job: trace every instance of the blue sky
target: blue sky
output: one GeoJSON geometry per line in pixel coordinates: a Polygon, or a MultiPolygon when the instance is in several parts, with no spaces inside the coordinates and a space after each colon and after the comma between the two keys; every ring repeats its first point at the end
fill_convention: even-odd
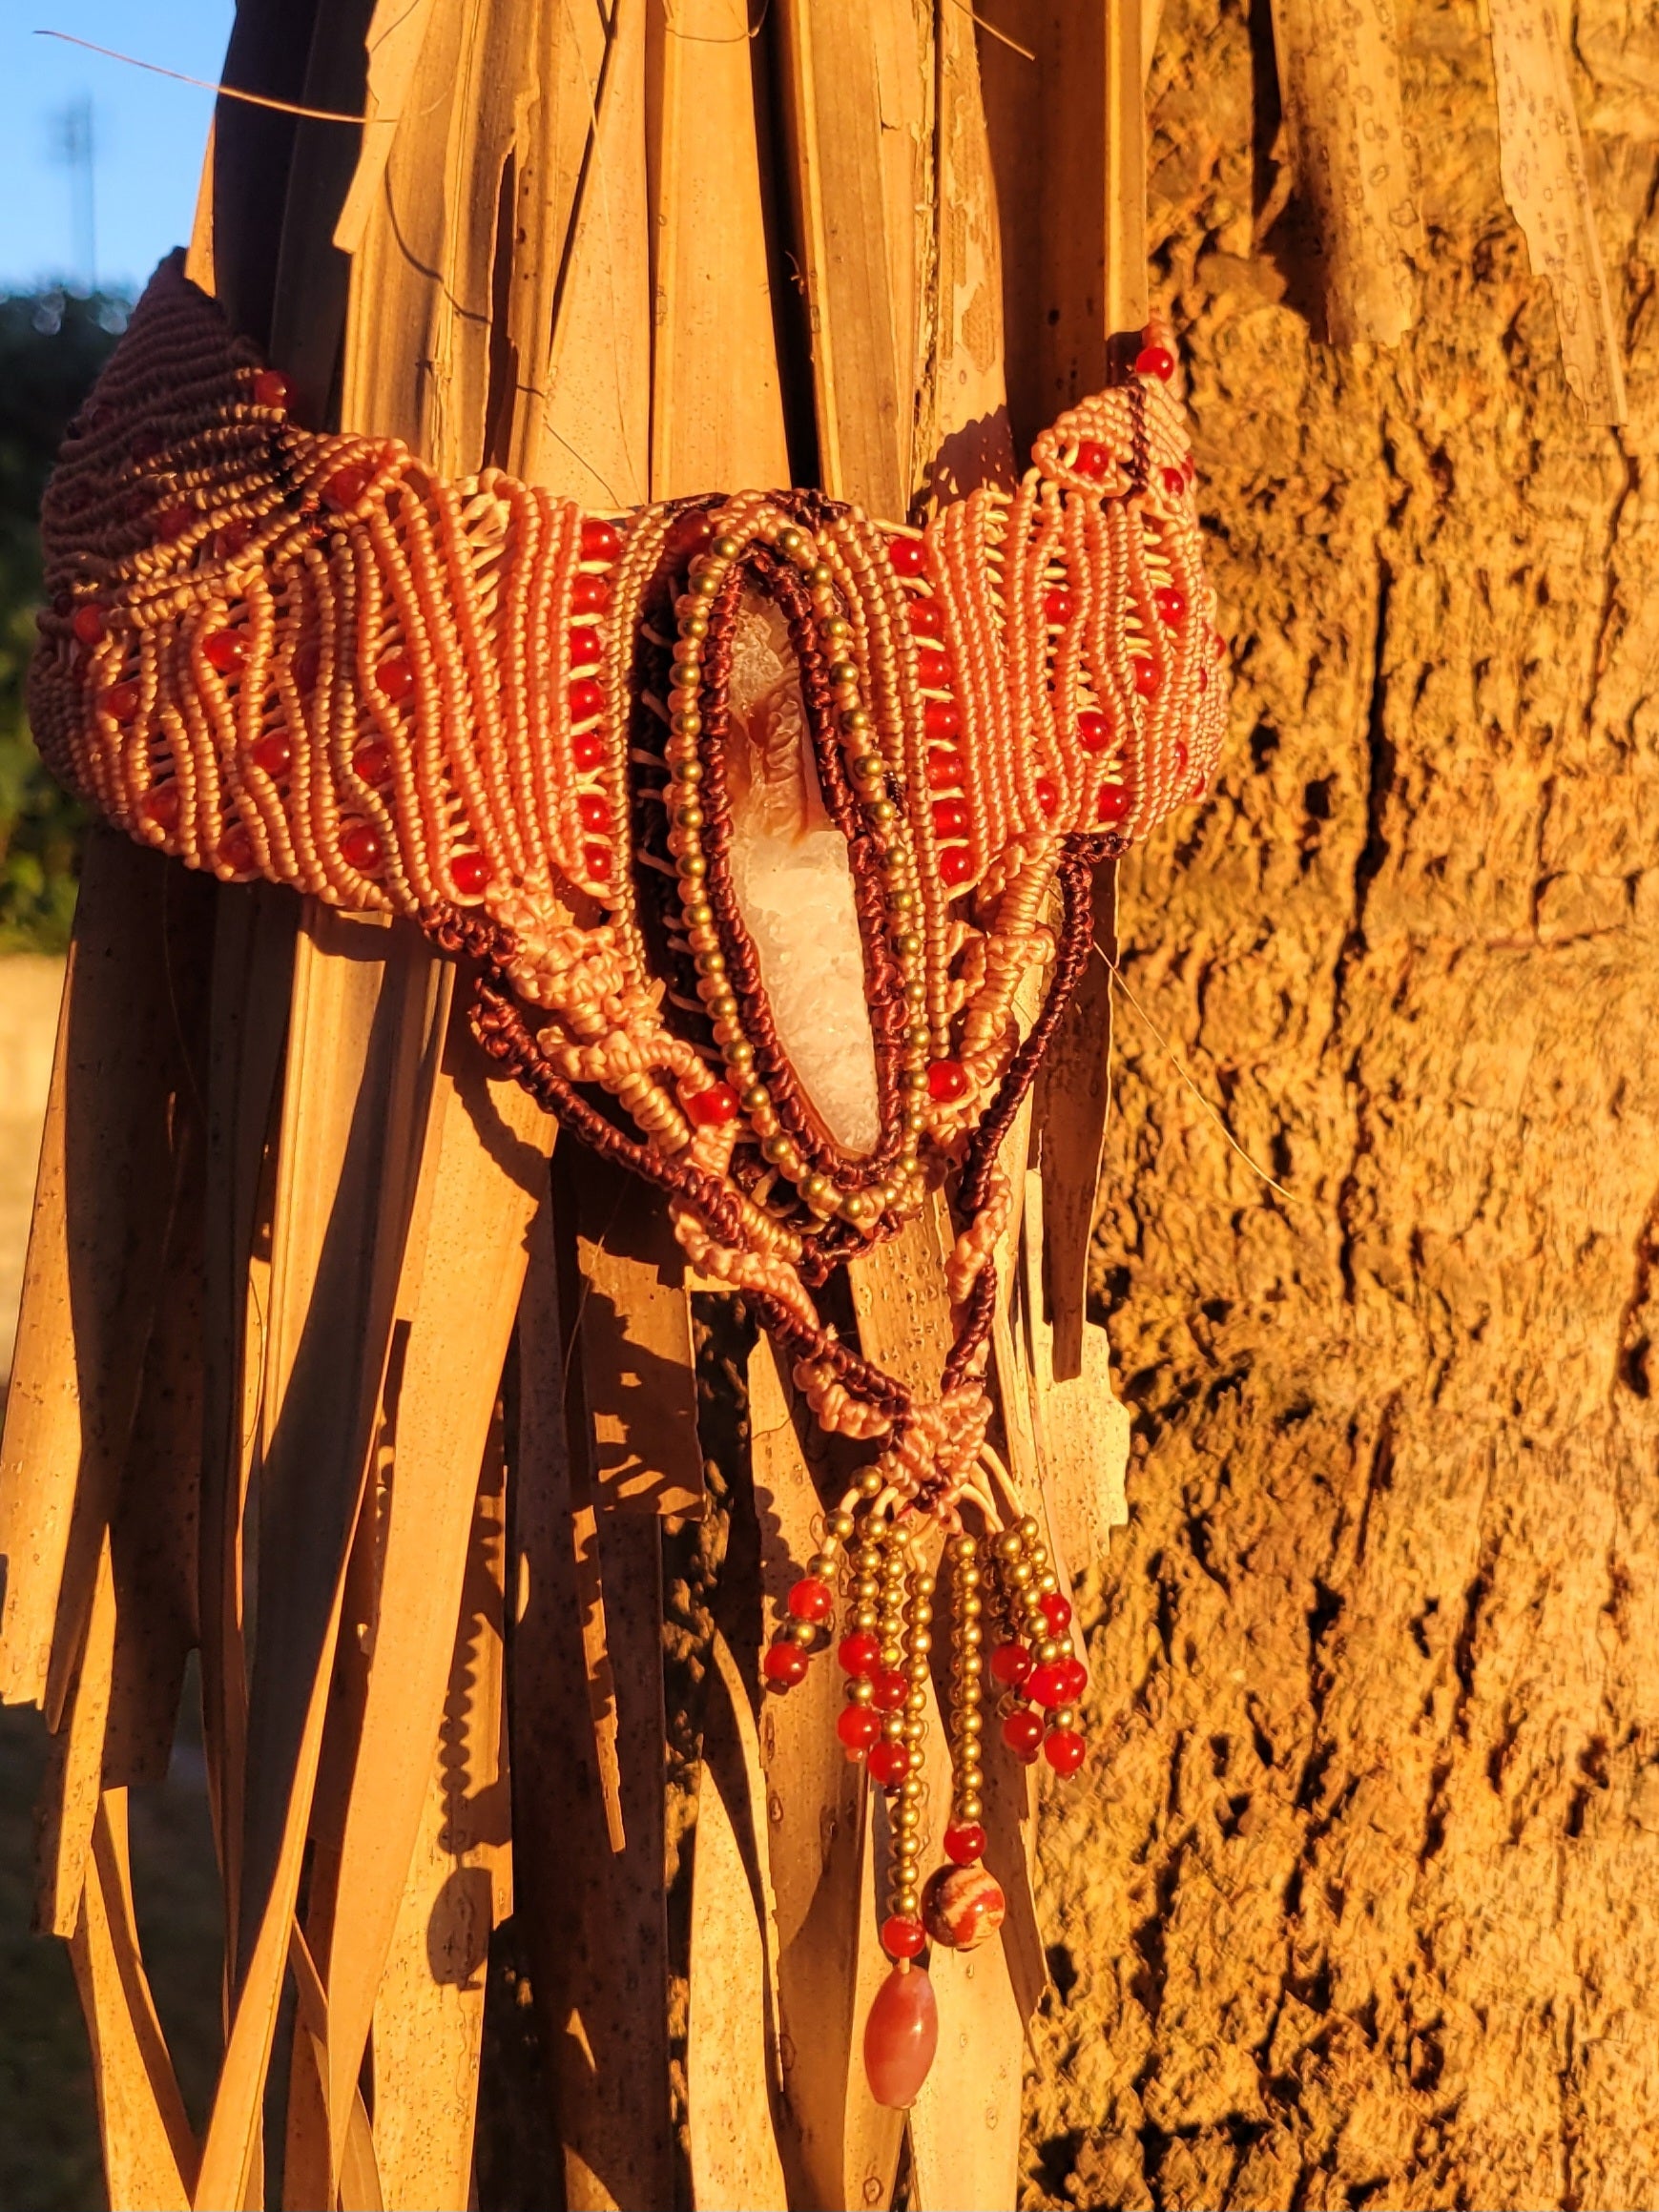
{"type": "Polygon", "coordinates": [[[54,154],[65,108],[90,98],[93,123],[96,277],[102,287],[136,290],[167,249],[188,238],[212,101],[210,94],[32,33],[37,27],[61,30],[199,77],[218,78],[234,13],[234,0],[0,0],[0,80],[6,88],[6,124],[0,131],[0,292],[31,288],[45,279],[82,282],[70,171],[54,154]]]}

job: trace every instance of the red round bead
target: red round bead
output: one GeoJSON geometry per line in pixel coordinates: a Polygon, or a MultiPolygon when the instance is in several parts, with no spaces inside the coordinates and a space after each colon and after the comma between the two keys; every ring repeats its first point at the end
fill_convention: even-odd
{"type": "Polygon", "coordinates": [[[1007,1715],[1003,1724],[1002,1733],[1006,1745],[1022,1758],[1028,1759],[1035,1756],[1043,1739],[1044,1725],[1040,1717],[1028,1707],[1021,1706],[1007,1715]]]}
{"type": "Polygon", "coordinates": [[[1053,1633],[1057,1634],[1068,1625],[1072,1617],[1072,1608],[1068,1600],[1059,1590],[1043,1593],[1038,1600],[1039,1608],[1053,1633]]]}
{"type": "Polygon", "coordinates": [[[337,508],[343,509],[356,506],[363,498],[371,480],[371,470],[364,465],[348,464],[338,468],[326,479],[321,487],[322,497],[337,508]]]}
{"type": "Polygon", "coordinates": [[[918,1955],[925,1945],[925,1932],[921,1921],[906,1916],[891,1915],[883,1922],[881,1932],[881,1942],[885,1953],[892,1958],[912,1958],[918,1955]]]}
{"type": "Polygon", "coordinates": [[[783,1641],[773,1643],[766,1651],[762,1664],[762,1673],[768,1683],[782,1689],[800,1684],[808,1670],[808,1656],[793,1642],[783,1641]]]}
{"type": "Polygon", "coordinates": [[[1136,356],[1134,366],[1135,373],[1142,377],[1153,377],[1166,382],[1172,376],[1175,365],[1174,358],[1168,349],[1158,343],[1145,345],[1136,356]]]}
{"type": "Polygon", "coordinates": [[[1113,823],[1123,821],[1131,811],[1133,800],[1132,791],[1129,785],[1122,783],[1107,783],[1102,786],[1097,802],[1096,817],[1100,822],[1113,823]]]}
{"type": "Polygon", "coordinates": [[[952,1823],[945,1830],[942,1843],[946,1854],[956,1865],[969,1865],[980,1859],[985,1850],[986,1838],[985,1828],[977,1823],[952,1823]]]}
{"type": "Polygon", "coordinates": [[[578,669],[597,664],[601,656],[601,642],[597,632],[586,627],[570,631],[569,638],[570,667],[578,669]]]}
{"type": "Polygon", "coordinates": [[[227,828],[219,842],[217,858],[220,864],[238,874],[251,872],[256,864],[253,847],[246,826],[234,820],[227,828]]]}
{"type": "Polygon", "coordinates": [[[855,1753],[865,1752],[881,1736],[881,1724],[877,1715],[866,1706],[860,1705],[849,1705],[838,1715],[837,1731],[840,1741],[850,1751],[855,1753]]]}
{"type": "Polygon", "coordinates": [[[911,1754],[903,1743],[885,1738],[871,1748],[867,1763],[871,1776],[881,1788],[888,1788],[903,1780],[911,1766],[911,1754]]]}
{"type": "Polygon", "coordinates": [[[1111,738],[1111,725],[1108,716],[1096,710],[1085,710],[1078,714],[1076,728],[1077,739],[1083,749],[1089,752],[1100,752],[1106,749],[1111,738]]]}
{"type": "Polygon", "coordinates": [[[592,727],[572,736],[572,757],[578,769],[590,769],[599,765],[605,755],[605,737],[602,728],[592,727]]]}
{"type": "Polygon", "coordinates": [[[1161,587],[1152,593],[1153,606],[1163,623],[1169,628],[1179,627],[1186,617],[1188,604],[1185,594],[1174,587],[1161,587]]]}
{"type": "Polygon", "coordinates": [[[949,677],[949,663],[945,653],[937,651],[920,650],[917,657],[918,682],[924,692],[947,689],[949,677]]]}
{"type": "Polygon", "coordinates": [[[1046,776],[1039,776],[1034,780],[1033,789],[1038,804],[1045,815],[1051,817],[1058,810],[1061,796],[1058,786],[1052,779],[1046,776]]]}
{"type": "Polygon", "coordinates": [[[76,609],[71,622],[72,633],[80,644],[91,647],[100,643],[106,632],[106,625],[103,613],[96,606],[87,604],[76,609]]]}
{"type": "Polygon", "coordinates": [[[584,847],[583,861],[590,880],[604,882],[610,879],[612,867],[612,857],[609,846],[597,844],[589,844],[584,847]]]}
{"type": "Polygon", "coordinates": [[[1098,482],[1106,476],[1111,465],[1111,456],[1109,448],[1094,441],[1086,440],[1079,443],[1073,465],[1076,472],[1088,479],[1098,482]]]}
{"type": "Polygon", "coordinates": [[[1150,697],[1155,694],[1159,688],[1159,677],[1157,668],[1151,660],[1133,655],[1135,691],[1143,697],[1150,697]]]}
{"type": "Polygon", "coordinates": [[[490,880],[490,869],[485,857],[480,853],[472,851],[458,854],[450,865],[450,879],[455,891],[464,898],[480,895],[490,880]]]}
{"type": "Polygon", "coordinates": [[[733,1120],[739,1108],[739,1096],[733,1086],[723,1082],[716,1082],[691,1096],[686,1102],[686,1110],[690,1119],[698,1127],[716,1127],[733,1120]]]}
{"type": "Polygon", "coordinates": [[[1059,1662],[1060,1681],[1064,1703],[1072,1703],[1082,1696],[1088,1685],[1088,1671],[1083,1663],[1073,1655],[1059,1662]]]}
{"type": "Polygon", "coordinates": [[[286,410],[292,405],[293,387],[288,378],[278,370],[267,367],[256,372],[253,379],[253,395],[255,403],[261,406],[278,410],[286,410]]]}
{"type": "Polygon", "coordinates": [[[968,831],[970,820],[969,809],[963,800],[951,798],[936,801],[932,808],[932,820],[935,833],[942,837],[962,837],[968,831]]]}
{"type": "Polygon", "coordinates": [[[1054,1770],[1063,1776],[1069,1776],[1075,1773],[1084,1762],[1087,1748],[1085,1738],[1075,1730],[1054,1729],[1047,1734],[1043,1745],[1044,1757],[1054,1770]]]}
{"type": "Polygon", "coordinates": [[[1050,624],[1060,625],[1069,620],[1074,610],[1075,602],[1072,593],[1067,589],[1056,587],[1047,591],[1044,598],[1043,609],[1046,620],[1050,624]]]}
{"type": "Polygon", "coordinates": [[[180,811],[180,792],[176,782],[152,787],[138,800],[139,810],[146,819],[168,833],[176,827],[180,811]]]}
{"type": "Polygon", "coordinates": [[[379,834],[370,823],[359,821],[346,830],[341,837],[341,853],[349,866],[365,875],[374,873],[380,864],[382,850],[379,834]]]}
{"type": "Polygon", "coordinates": [[[897,1711],[903,1706],[909,1691],[909,1683],[904,1673],[897,1669],[878,1669],[872,1678],[872,1704],[881,1712],[897,1711]]]}
{"type": "Polygon", "coordinates": [[[218,673],[228,675],[239,672],[245,664],[248,647],[248,634],[245,629],[238,628],[213,631],[203,640],[203,656],[218,673]]]}
{"type": "Polygon", "coordinates": [[[963,755],[953,750],[935,747],[929,749],[926,758],[926,775],[929,788],[935,790],[956,790],[963,786],[965,772],[963,755]]]}
{"type": "Polygon", "coordinates": [[[1173,749],[1174,761],[1177,773],[1185,772],[1189,765],[1190,755],[1185,739],[1176,738],[1173,749]]]}
{"type": "Polygon", "coordinates": [[[1010,1642],[998,1645],[991,1654],[990,1670],[994,1681],[1003,1685],[1015,1685],[1025,1681],[1031,1671],[1033,1664],[1029,1650],[1022,1643],[1010,1642]]]}
{"type": "Polygon", "coordinates": [[[578,816],[584,829],[595,834],[609,834],[612,826],[613,817],[610,803],[602,795],[595,793],[584,793],[578,796],[577,806],[578,816]]]}
{"type": "Polygon", "coordinates": [[[924,724],[926,734],[930,739],[943,741],[953,738],[960,734],[961,720],[959,708],[954,701],[931,699],[926,702],[924,712],[924,724]]]}
{"type": "Polygon", "coordinates": [[[620,550],[622,544],[621,534],[612,523],[594,517],[586,517],[581,525],[580,537],[581,557],[585,560],[613,562],[620,550]]]}
{"type": "Polygon", "coordinates": [[[1213,631],[1213,657],[1218,663],[1228,658],[1229,649],[1228,640],[1218,631],[1213,631]]]}
{"type": "Polygon", "coordinates": [[[376,683],[383,695],[394,705],[406,697],[414,687],[414,670],[405,654],[395,652],[383,657],[376,669],[376,683]]]}
{"type": "Polygon", "coordinates": [[[569,687],[569,706],[573,720],[586,720],[600,713],[604,705],[604,692],[599,682],[591,678],[580,678],[569,687]]]}
{"type": "Polygon", "coordinates": [[[971,856],[966,845],[951,845],[943,849],[939,857],[939,873],[942,880],[946,886],[957,887],[966,882],[973,872],[971,856]]]}
{"type": "Polygon", "coordinates": [[[391,759],[389,750],[384,741],[378,738],[370,738],[360,744],[354,751],[352,757],[353,772],[366,784],[379,789],[391,780],[391,759]]]}
{"type": "Polygon", "coordinates": [[[838,1648],[838,1659],[842,1669],[853,1678],[868,1678],[875,1672],[880,1661],[880,1645],[875,1636],[866,1631],[856,1631],[842,1640],[838,1648]]]}
{"type": "Polygon", "coordinates": [[[195,519],[194,509],[182,504],[174,504],[160,510],[156,519],[156,534],[164,542],[173,542],[184,534],[195,519]]]}
{"type": "Polygon", "coordinates": [[[913,578],[923,575],[926,567],[926,551],[923,541],[918,537],[895,535],[887,540],[888,556],[895,573],[902,577],[913,578]]]}
{"type": "Polygon", "coordinates": [[[1181,470],[1167,466],[1159,473],[1165,495],[1172,501],[1181,498],[1187,490],[1187,479],[1181,470]]]}
{"type": "Polygon", "coordinates": [[[249,758],[263,773],[274,779],[285,775],[292,765],[293,754],[291,743],[286,730],[277,729],[260,737],[249,750],[249,758]]]}
{"type": "Polygon", "coordinates": [[[935,640],[943,638],[944,631],[944,621],[943,610],[935,600],[928,598],[914,598],[909,602],[908,612],[909,627],[917,638],[935,640]]]}
{"type": "Polygon", "coordinates": [[[129,722],[137,713],[140,701],[140,687],[134,681],[123,681],[113,686],[103,694],[102,707],[118,722],[129,722]]]}
{"type": "Polygon", "coordinates": [[[1055,1661],[1037,1666],[1025,1684],[1027,1695],[1043,1707],[1052,1707],[1068,1703],[1073,1693],[1068,1687],[1063,1662],[1055,1661]]]}
{"type": "Polygon", "coordinates": [[[815,1623],[822,1623],[830,1618],[834,1607],[833,1594],[828,1584],[815,1577],[805,1577],[797,1581],[788,1592],[788,1609],[796,1619],[815,1623]]]}
{"type": "Polygon", "coordinates": [[[578,613],[601,612],[610,605],[610,585],[603,576],[580,574],[573,581],[571,592],[571,609],[578,613]]]}
{"type": "Polygon", "coordinates": [[[947,1059],[931,1062],[926,1070],[928,1095],[938,1103],[951,1103],[963,1097],[968,1088],[968,1078],[966,1068],[958,1061],[947,1059]]]}

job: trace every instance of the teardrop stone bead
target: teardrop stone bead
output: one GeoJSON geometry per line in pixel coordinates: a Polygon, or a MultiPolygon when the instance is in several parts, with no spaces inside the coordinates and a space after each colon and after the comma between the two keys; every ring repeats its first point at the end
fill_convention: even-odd
{"type": "Polygon", "coordinates": [[[913,2104],[932,2065],[937,2048],[939,2026],[936,1997],[927,1973],[914,1966],[895,1968],[880,1988],[870,2009],[864,2032],[864,2059],[869,2086],[877,2102],[890,2108],[906,2108],[913,2104]]]}

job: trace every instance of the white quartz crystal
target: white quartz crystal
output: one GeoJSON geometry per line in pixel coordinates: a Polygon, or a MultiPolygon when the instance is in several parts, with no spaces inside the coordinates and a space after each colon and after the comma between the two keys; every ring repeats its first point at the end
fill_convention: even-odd
{"type": "Polygon", "coordinates": [[[846,846],[825,811],[806,733],[803,701],[783,618],[769,599],[746,593],[734,641],[728,772],[734,813],[733,885],[743,920],[753,939],[780,1042],[806,1094],[836,1144],[846,1153],[866,1154],[876,1147],[880,1132],[875,1055],[866,1004],[862,954],[846,846]]]}

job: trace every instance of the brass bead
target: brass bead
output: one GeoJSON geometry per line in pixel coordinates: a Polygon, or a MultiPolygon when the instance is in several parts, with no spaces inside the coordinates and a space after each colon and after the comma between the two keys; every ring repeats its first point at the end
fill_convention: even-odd
{"type": "Polygon", "coordinates": [[[914,1577],[911,1587],[920,1599],[931,1598],[937,1588],[937,1579],[931,1571],[923,1570],[914,1577]]]}
{"type": "Polygon", "coordinates": [[[729,989],[721,987],[705,996],[705,1004],[711,1016],[715,1020],[730,1019],[737,1014],[737,1002],[735,996],[729,989]]]}
{"type": "Polygon", "coordinates": [[[786,554],[793,554],[804,542],[801,530],[792,526],[787,526],[778,532],[775,541],[778,549],[786,554]]]}
{"type": "Polygon", "coordinates": [[[964,1705],[964,1708],[959,1718],[959,1726],[963,1733],[967,1736],[976,1735],[983,1731],[984,1719],[976,1705],[964,1705]]]}
{"type": "Polygon", "coordinates": [[[804,1621],[796,1621],[791,1623],[790,1633],[797,1643],[805,1646],[811,1646],[817,1632],[814,1623],[804,1621]]]}
{"type": "Polygon", "coordinates": [[[1073,1730],[1078,1726],[1080,1719],[1079,1708],[1074,1706],[1065,1706],[1051,1709],[1049,1717],[1051,1726],[1061,1729],[1073,1730]]]}
{"type": "Polygon", "coordinates": [[[693,784],[700,783],[705,774],[700,761],[693,755],[674,760],[671,772],[674,780],[682,783],[693,784]]]}
{"type": "Polygon", "coordinates": [[[927,1678],[925,1672],[913,1677],[918,1685],[906,1694],[904,1709],[912,1713],[919,1714],[925,1712],[927,1701],[924,1685],[927,1678]]]}
{"type": "Polygon", "coordinates": [[[1006,1530],[1000,1533],[996,1540],[996,1553],[1001,1560],[1012,1561],[1019,1560],[1023,1546],[1018,1532],[1014,1530],[1006,1530]]]}
{"type": "Polygon", "coordinates": [[[977,1823],[983,1815],[983,1802],[977,1794],[964,1789],[957,1799],[956,1808],[957,1815],[963,1823],[977,1823]]]}
{"type": "Polygon", "coordinates": [[[699,854],[687,854],[679,857],[677,863],[678,872],[681,878],[700,881],[708,873],[708,861],[699,854]]]}
{"type": "Polygon", "coordinates": [[[860,1678],[849,1679],[846,1688],[846,1696],[849,1703],[861,1706],[871,1704],[873,1696],[873,1685],[870,1681],[860,1678]]]}
{"type": "Polygon", "coordinates": [[[964,1562],[970,1562],[977,1557],[978,1546],[976,1538],[966,1532],[962,1532],[952,1538],[950,1545],[951,1556],[958,1561],[964,1562]]]}
{"type": "Polygon", "coordinates": [[[926,1722],[918,1716],[904,1720],[902,1729],[902,1739],[909,1744],[921,1744],[926,1733],[926,1722]]]}
{"type": "Polygon", "coordinates": [[[1021,1517],[1017,1524],[1019,1534],[1029,1542],[1034,1543],[1040,1535],[1039,1523],[1034,1516],[1027,1514],[1021,1517]]]}
{"type": "Polygon", "coordinates": [[[684,638],[699,641],[706,638],[709,632],[709,624],[706,611],[697,606],[686,614],[681,624],[681,633],[684,638]]]}
{"type": "Polygon", "coordinates": [[[755,1057],[754,1048],[745,1040],[739,1039],[728,1045],[725,1056],[729,1066],[733,1072],[746,1071],[751,1067],[755,1057]]]}
{"type": "Polygon", "coordinates": [[[1023,1559],[1016,1559],[1009,1563],[1008,1577],[1011,1581],[1022,1586],[1029,1582],[1032,1578],[1032,1570],[1029,1562],[1023,1559]]]}
{"type": "Polygon", "coordinates": [[[871,802],[867,809],[870,819],[879,826],[885,827],[897,819],[898,810],[894,802],[882,796],[871,802]]]}
{"type": "Polygon", "coordinates": [[[832,662],[826,672],[829,682],[834,686],[857,684],[860,672],[856,663],[842,659],[832,662]]]}
{"type": "Polygon", "coordinates": [[[726,963],[723,954],[716,950],[698,951],[695,965],[698,974],[704,976],[719,976],[726,971],[726,963]]]}
{"type": "Polygon", "coordinates": [[[977,1649],[982,1643],[984,1632],[978,1619],[970,1616],[964,1619],[959,1632],[962,1644],[965,1650],[977,1649]]]}
{"type": "Polygon", "coordinates": [[[853,1516],[844,1510],[839,1510],[828,1519],[828,1526],[832,1533],[843,1543],[853,1536],[855,1525],[853,1516]]]}
{"type": "Polygon", "coordinates": [[[766,1139],[761,1147],[763,1156],[772,1164],[780,1165],[796,1155],[796,1148],[793,1142],[787,1135],[779,1134],[766,1139]]]}
{"type": "Polygon", "coordinates": [[[729,562],[737,558],[742,548],[738,541],[734,537],[723,534],[713,539],[709,549],[711,553],[720,560],[729,562]]]}
{"type": "Polygon", "coordinates": [[[877,1608],[869,1603],[857,1606],[855,1613],[856,1625],[862,1630],[870,1631],[875,1629],[880,1622],[877,1608]]]}
{"type": "Polygon", "coordinates": [[[911,1631],[909,1640],[911,1651],[918,1655],[924,1654],[931,1649],[932,1638],[930,1630],[921,1626],[915,1626],[911,1631]]]}
{"type": "Polygon", "coordinates": [[[984,1664],[983,1658],[978,1650],[971,1649],[964,1651],[960,1662],[961,1670],[965,1678],[971,1680],[980,1678],[983,1674],[984,1664]]]}
{"type": "Polygon", "coordinates": [[[770,1106],[770,1094],[765,1085],[757,1083],[747,1087],[741,1094],[741,1104],[745,1111],[753,1114],[770,1106]]]}
{"type": "Polygon", "coordinates": [[[713,910],[706,900],[695,899],[686,901],[682,909],[684,919],[689,927],[697,928],[706,927],[714,921],[713,910]]]}
{"type": "Polygon", "coordinates": [[[881,755],[873,753],[866,753],[855,758],[852,764],[854,775],[862,780],[871,781],[883,777],[887,765],[881,755]]]}
{"type": "MultiPolygon", "coordinates": [[[[964,1765],[959,1769],[958,1784],[963,1792],[976,1796],[984,1787],[984,1770],[977,1765],[964,1765]]],[[[975,1816],[964,1815],[970,1818],[975,1816]]]]}
{"type": "Polygon", "coordinates": [[[1039,1664],[1048,1664],[1056,1663],[1063,1655],[1056,1641],[1050,1638],[1042,1641],[1037,1646],[1035,1656],[1039,1664]]]}
{"type": "Polygon", "coordinates": [[[836,1562],[833,1556],[821,1550],[810,1558],[807,1563],[806,1574],[809,1578],[824,1581],[829,1580],[835,1574],[836,1562]]]}
{"type": "Polygon", "coordinates": [[[832,586],[835,580],[834,571],[827,564],[819,561],[806,570],[807,582],[819,589],[826,589],[832,586]]]}

